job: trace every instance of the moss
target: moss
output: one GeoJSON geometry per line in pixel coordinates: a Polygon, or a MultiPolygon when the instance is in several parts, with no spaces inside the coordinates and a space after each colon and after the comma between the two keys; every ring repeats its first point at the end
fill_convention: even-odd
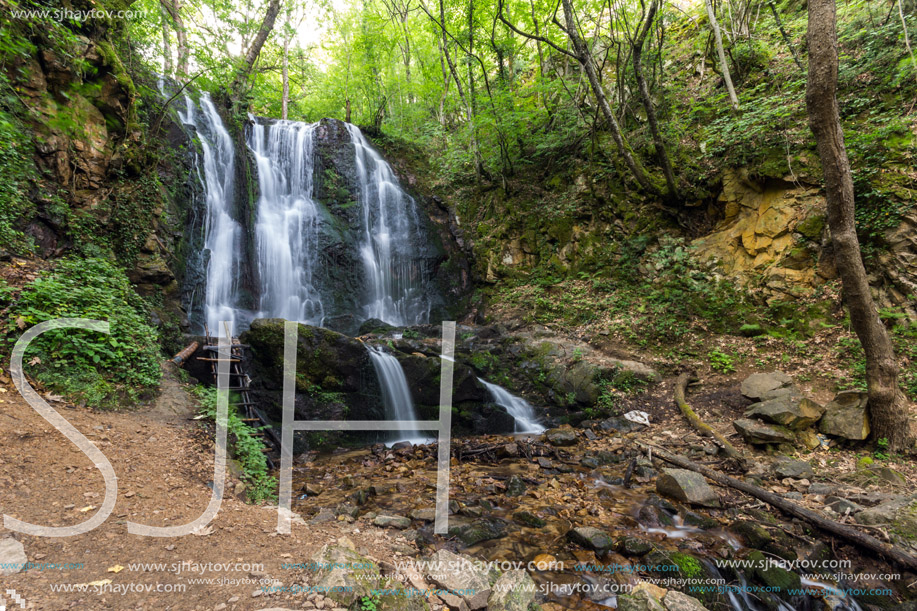
{"type": "Polygon", "coordinates": [[[820,239],[825,227],[826,220],[824,215],[820,214],[813,214],[797,224],[795,230],[811,241],[820,239]]]}
{"type": "Polygon", "coordinates": [[[698,560],[692,556],[679,552],[675,552],[669,555],[672,561],[678,566],[681,574],[684,578],[696,578],[703,574],[704,571],[702,566],[698,560]]]}

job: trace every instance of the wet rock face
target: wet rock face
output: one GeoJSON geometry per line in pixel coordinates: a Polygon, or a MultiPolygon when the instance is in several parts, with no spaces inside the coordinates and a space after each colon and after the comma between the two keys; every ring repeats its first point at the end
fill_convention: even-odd
{"type": "MultiPolygon", "coordinates": [[[[298,328],[296,395],[295,407],[297,419],[324,420],[363,420],[386,419],[380,384],[366,347],[362,341],[328,329],[301,324],[298,328]]],[[[242,343],[251,345],[252,359],[253,396],[264,405],[272,418],[279,421],[282,417],[284,321],[280,319],[256,319],[241,337],[242,343]]],[[[457,411],[453,418],[453,434],[513,432],[515,420],[502,408],[488,402],[487,392],[468,365],[456,363],[454,369],[454,386],[453,403],[457,411]]],[[[402,352],[397,346],[387,349],[399,362],[405,374],[418,416],[424,419],[439,419],[441,359],[417,352],[402,352]]],[[[411,350],[410,345],[402,345],[407,350],[411,350]]]]}

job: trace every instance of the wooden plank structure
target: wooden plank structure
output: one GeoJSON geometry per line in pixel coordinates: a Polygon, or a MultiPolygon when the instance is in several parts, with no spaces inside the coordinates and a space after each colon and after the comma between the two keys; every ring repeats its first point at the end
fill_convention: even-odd
{"type": "MultiPolygon", "coordinates": [[[[190,346],[177,355],[182,357],[177,363],[181,365],[190,358],[208,364],[214,386],[217,386],[219,362],[229,361],[229,409],[236,408],[243,421],[256,430],[265,443],[265,452],[275,452],[279,454],[281,447],[281,440],[268,419],[252,399],[250,391],[251,379],[244,369],[243,350],[249,346],[240,343],[237,337],[231,337],[230,358],[226,359],[220,354],[217,338],[212,337],[207,329],[204,345],[199,347],[204,356],[191,356],[191,354],[200,354],[196,351],[199,346],[196,341],[193,345],[195,349],[189,354],[184,354],[192,347],[190,346]]],[[[271,456],[265,455],[270,469],[276,467],[271,456]]]]}

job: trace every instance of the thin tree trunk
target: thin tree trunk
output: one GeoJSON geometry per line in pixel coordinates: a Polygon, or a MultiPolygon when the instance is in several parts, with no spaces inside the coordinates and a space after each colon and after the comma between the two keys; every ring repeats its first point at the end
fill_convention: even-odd
{"type": "Polygon", "coordinates": [[[545,70],[545,64],[544,55],[540,39],[541,35],[535,8],[534,0],[530,0],[530,4],[531,12],[536,39],[535,38],[536,47],[539,59],[539,82],[541,86],[543,104],[550,117],[553,113],[549,107],[547,94],[544,88],[545,70]]]}
{"type": "Polygon", "coordinates": [[[160,9],[162,24],[163,54],[163,75],[168,78],[172,73],[172,54],[169,25],[168,26],[169,18],[168,12],[164,6],[160,3],[160,9]]]}
{"type": "Polygon", "coordinates": [[[792,55],[794,61],[798,68],[802,71],[803,67],[791,42],[788,35],[785,30],[777,10],[773,1],[771,0],[768,3],[776,23],[784,41],[792,55]]]}
{"type": "Polygon", "coordinates": [[[285,37],[283,42],[282,63],[282,101],[281,118],[284,120],[288,119],[289,91],[289,71],[288,67],[289,57],[289,47],[290,39],[285,37]]]}
{"type": "MultiPolygon", "coordinates": [[[[468,73],[469,93],[472,115],[473,117],[477,115],[477,105],[475,85],[474,72],[472,61],[468,61],[468,73]]],[[[469,58],[472,56],[474,47],[474,0],[469,0],[468,11],[468,49],[467,54],[469,58]]],[[[442,25],[446,26],[444,20],[442,25]]]]}
{"type": "Polygon", "coordinates": [[[898,364],[891,341],[878,315],[862,260],[855,228],[853,183],[849,162],[845,148],[836,95],[838,66],[835,0],[808,0],[808,37],[809,61],[806,100],[810,126],[815,137],[824,175],[827,200],[827,214],[835,259],[852,325],[865,352],[869,419],[873,437],[886,439],[891,450],[903,449],[912,442],[908,418],[907,402],[898,385],[898,364]]]}
{"type": "Polygon", "coordinates": [[[232,87],[233,91],[239,93],[245,80],[248,78],[260,53],[262,48],[273,29],[275,21],[280,9],[280,0],[271,0],[268,6],[263,20],[259,30],[248,49],[245,56],[243,65],[237,74],[232,87]]]}
{"type": "Polygon", "coordinates": [[[447,71],[444,57],[443,42],[439,37],[437,40],[438,47],[440,54],[440,62],[443,79],[443,92],[439,104],[439,119],[441,127],[445,130],[445,119],[444,110],[445,102],[447,98],[450,84],[450,77],[447,71]]]}
{"type": "Polygon", "coordinates": [[[647,118],[659,162],[662,167],[670,197],[676,200],[678,196],[678,188],[665,144],[660,132],[654,106],[650,96],[649,89],[643,73],[642,62],[642,51],[648,33],[653,24],[658,6],[658,0],[652,0],[649,5],[645,21],[632,45],[632,60],[639,93],[647,114],[647,118]]]}
{"type": "Polygon", "coordinates": [[[474,114],[472,107],[464,93],[461,80],[459,76],[448,49],[448,40],[446,30],[445,13],[443,0],[439,0],[440,18],[443,52],[445,58],[451,74],[456,85],[457,92],[466,110],[466,115],[471,127],[471,138],[473,151],[476,162],[476,170],[479,176],[485,176],[487,173],[484,167],[482,157],[477,140],[476,133],[477,129],[475,125],[474,114]]]}
{"type": "Polygon", "coordinates": [[[349,96],[345,101],[345,122],[350,123],[351,121],[351,102],[349,96]]]}
{"type": "Polygon", "coordinates": [[[176,77],[183,78],[188,75],[188,68],[190,51],[187,40],[187,34],[183,18],[181,14],[182,6],[181,0],[172,0],[172,10],[170,13],[173,20],[176,33],[177,43],[177,54],[176,77]]]}
{"type": "Polygon", "coordinates": [[[719,26],[717,22],[711,0],[705,0],[705,4],[711,28],[713,32],[721,69],[723,76],[729,95],[732,106],[735,110],[739,110],[739,102],[732,81],[727,62],[723,45],[719,26]]]}
{"type": "Polygon", "coordinates": [[[661,195],[659,188],[655,185],[641,164],[633,155],[622,133],[617,120],[608,102],[595,68],[592,56],[578,32],[572,6],[572,0],[562,0],[565,15],[566,27],[566,32],[571,42],[575,56],[584,69],[600,109],[609,125],[609,129],[623,159],[637,181],[645,190],[654,195],[661,195]]]}
{"type": "Polygon", "coordinates": [[[915,58],[909,40],[909,36],[908,32],[902,4],[902,0],[898,0],[897,3],[898,11],[902,26],[905,45],[910,57],[912,64],[912,70],[917,70],[917,63],[915,63],[915,58]]]}

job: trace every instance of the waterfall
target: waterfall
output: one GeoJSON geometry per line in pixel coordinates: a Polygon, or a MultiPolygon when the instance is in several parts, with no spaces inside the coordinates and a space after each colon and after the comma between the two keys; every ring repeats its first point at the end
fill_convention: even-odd
{"type": "Polygon", "coordinates": [[[356,126],[328,120],[312,124],[252,117],[246,135],[247,152],[235,158],[232,139],[208,94],[202,94],[197,105],[188,97],[180,119],[196,132],[202,150],[196,172],[206,199],[203,248],[200,266],[207,273],[202,320],[213,333],[219,320],[232,320],[234,334],[243,331],[254,317],[274,317],[354,333],[363,319],[376,318],[397,326],[427,323],[434,303],[440,303],[429,277],[440,252],[426,232],[426,224],[415,201],[402,190],[391,167],[370,145],[356,126]],[[233,194],[237,163],[247,163],[250,154],[258,184],[258,198],[250,210],[244,193],[233,194]],[[336,201],[342,192],[351,194],[352,201],[336,201]],[[343,169],[344,176],[327,183],[343,169]]]}
{"type": "MultiPolygon", "coordinates": [[[[413,402],[404,372],[397,358],[385,352],[380,347],[367,346],[373,366],[378,378],[381,387],[387,420],[417,420],[413,402]]],[[[413,443],[424,443],[428,440],[423,438],[418,431],[410,429],[400,429],[395,434],[393,442],[406,441],[413,443]]]]}
{"type": "Polygon", "coordinates": [[[479,378],[477,379],[486,387],[495,403],[505,409],[515,419],[515,433],[521,433],[534,434],[543,432],[545,428],[539,423],[533,407],[524,399],[512,394],[502,387],[479,378]]]}
{"type": "Polygon", "coordinates": [[[260,197],[257,203],[257,217],[255,228],[258,259],[256,263],[260,280],[260,317],[277,317],[318,326],[323,324],[324,310],[320,293],[314,286],[313,278],[318,262],[321,217],[318,206],[313,199],[313,133],[316,125],[290,121],[276,121],[267,126],[257,123],[252,116],[253,124],[249,132],[248,145],[254,156],[256,163],[260,197]]]}
{"type": "Polygon", "coordinates": [[[346,124],[355,149],[357,177],[360,188],[360,202],[362,209],[363,233],[360,254],[365,270],[367,283],[364,317],[379,319],[396,326],[428,323],[431,306],[430,297],[425,280],[426,275],[419,248],[425,238],[413,199],[402,190],[390,166],[369,144],[356,125],[346,124]]]}
{"type": "Polygon", "coordinates": [[[181,121],[194,129],[198,136],[203,155],[203,164],[198,160],[197,174],[204,192],[206,213],[204,243],[207,278],[204,306],[204,318],[211,333],[222,333],[217,324],[221,321],[230,321],[236,331],[238,283],[240,264],[238,257],[243,227],[232,217],[234,168],[234,152],[232,139],[215,108],[209,95],[204,93],[199,100],[200,109],[196,108],[189,97],[185,95],[185,113],[178,112],[181,121]]]}

